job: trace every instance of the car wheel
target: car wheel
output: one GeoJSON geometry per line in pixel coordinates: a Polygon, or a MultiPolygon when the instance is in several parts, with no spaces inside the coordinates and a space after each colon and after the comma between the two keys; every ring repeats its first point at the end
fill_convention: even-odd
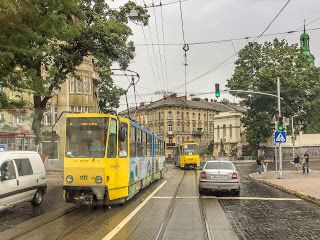
{"type": "Polygon", "coordinates": [[[31,202],[32,205],[34,206],[38,206],[42,203],[44,194],[42,190],[40,189],[38,189],[35,194],[31,202]]]}

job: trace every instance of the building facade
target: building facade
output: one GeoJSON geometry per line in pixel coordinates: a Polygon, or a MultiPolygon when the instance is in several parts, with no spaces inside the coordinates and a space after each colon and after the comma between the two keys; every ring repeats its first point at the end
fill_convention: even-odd
{"type": "MultiPolygon", "coordinates": [[[[179,97],[175,94],[164,98],[148,105],[141,104],[137,109],[130,109],[130,117],[140,124],[163,138],[166,143],[166,155],[170,158],[172,154],[173,147],[180,143],[189,140],[191,140],[199,143],[202,148],[207,147],[212,141],[216,141],[218,139],[215,135],[216,116],[222,113],[226,113],[218,120],[229,119],[229,114],[235,117],[231,121],[232,127],[234,131],[232,141],[238,141],[240,137],[240,131],[237,131],[237,127],[240,126],[240,120],[235,109],[224,104],[215,102],[212,100],[196,98],[188,101],[185,96],[179,97]],[[235,119],[239,120],[239,123],[235,123],[235,119]]],[[[127,111],[124,111],[119,114],[125,116],[128,115],[127,111]]]]}
{"type": "MultiPolygon", "coordinates": [[[[42,121],[43,126],[42,129],[43,134],[41,147],[37,150],[34,141],[34,136],[31,131],[33,108],[17,109],[8,109],[0,111],[0,144],[8,144],[9,149],[16,150],[36,150],[45,153],[52,159],[58,159],[62,160],[64,155],[65,137],[65,114],[75,112],[98,112],[96,89],[98,76],[94,68],[91,57],[87,57],[76,69],[75,77],[70,75],[64,83],[60,86],[60,90],[52,98],[49,102],[42,121]]],[[[33,100],[33,95],[29,92],[18,93],[8,89],[5,89],[7,96],[13,98],[18,94],[32,106],[33,100]]]]}

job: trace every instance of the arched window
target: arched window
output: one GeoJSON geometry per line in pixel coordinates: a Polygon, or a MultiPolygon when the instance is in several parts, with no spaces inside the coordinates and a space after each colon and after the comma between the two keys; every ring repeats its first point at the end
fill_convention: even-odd
{"type": "Polygon", "coordinates": [[[226,136],[226,125],[223,125],[223,138],[227,137],[226,136]]]}
{"type": "Polygon", "coordinates": [[[231,139],[232,137],[232,125],[230,123],[229,128],[229,135],[231,139]]]}

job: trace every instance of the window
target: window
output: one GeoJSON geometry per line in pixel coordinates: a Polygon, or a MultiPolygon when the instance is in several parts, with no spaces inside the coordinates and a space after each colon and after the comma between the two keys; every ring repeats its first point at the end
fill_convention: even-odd
{"type": "Polygon", "coordinates": [[[139,157],[143,156],[143,151],[142,136],[142,131],[139,129],[137,129],[136,132],[136,141],[137,153],[137,157],[139,157]]]}
{"type": "Polygon", "coordinates": [[[136,128],[133,126],[131,126],[130,137],[130,157],[136,157],[136,128]]]}
{"type": "Polygon", "coordinates": [[[83,77],[83,91],[86,95],[87,94],[90,92],[89,81],[89,77],[85,77],[87,76],[83,77]]]}
{"type": "Polygon", "coordinates": [[[119,154],[118,152],[119,157],[127,157],[128,155],[128,127],[127,123],[121,123],[121,132],[123,139],[119,139],[119,154]]]}
{"type": "Polygon", "coordinates": [[[147,135],[147,157],[150,157],[152,154],[152,136],[148,134],[147,135]]]}
{"type": "Polygon", "coordinates": [[[177,111],[177,119],[180,119],[180,113],[181,112],[177,111]]]}
{"type": "Polygon", "coordinates": [[[193,119],[195,119],[195,113],[193,113],[193,119]]]}
{"type": "Polygon", "coordinates": [[[57,107],[53,107],[53,111],[52,109],[53,113],[53,118],[52,122],[55,123],[58,119],[58,108],[57,107]]]}
{"type": "Polygon", "coordinates": [[[90,112],[89,111],[89,107],[88,106],[84,106],[83,108],[83,112],[86,113],[90,112]]]}
{"type": "Polygon", "coordinates": [[[168,113],[168,119],[170,119],[171,121],[172,117],[172,112],[170,110],[168,113]]]}
{"type": "Polygon", "coordinates": [[[44,116],[44,125],[50,125],[51,123],[51,119],[52,121],[51,116],[51,112],[46,112],[44,116]]]}
{"type": "Polygon", "coordinates": [[[172,123],[169,123],[168,126],[168,131],[171,132],[173,131],[173,128],[172,123]]]}
{"type": "Polygon", "coordinates": [[[230,123],[229,128],[229,135],[231,139],[232,137],[232,125],[230,123]]]}
{"type": "Polygon", "coordinates": [[[72,76],[70,76],[69,83],[69,93],[73,94],[75,91],[75,78],[72,76]]]}
{"type": "Polygon", "coordinates": [[[169,136],[168,141],[170,144],[173,143],[173,139],[174,138],[170,137],[169,136]]]}
{"type": "Polygon", "coordinates": [[[76,112],[76,107],[74,106],[70,106],[70,111],[72,112],[76,112]]]}
{"type": "Polygon", "coordinates": [[[82,93],[82,82],[81,78],[77,79],[76,80],[76,93],[82,93]]]}
{"type": "Polygon", "coordinates": [[[217,137],[219,140],[220,137],[220,133],[219,124],[217,127],[217,137]]]}
{"type": "Polygon", "coordinates": [[[2,164],[0,170],[1,168],[1,181],[16,179],[16,174],[14,166],[13,161],[7,161],[2,164]]]}
{"type": "Polygon", "coordinates": [[[90,95],[94,94],[93,93],[93,85],[92,78],[88,77],[89,92],[90,95]]]}
{"type": "Polygon", "coordinates": [[[226,125],[223,125],[223,138],[227,137],[226,136],[226,125]]]}
{"type": "Polygon", "coordinates": [[[22,115],[18,114],[14,114],[13,117],[13,124],[16,125],[22,125],[23,122],[22,115]]]}
{"type": "Polygon", "coordinates": [[[32,175],[33,173],[32,167],[30,163],[30,160],[28,158],[24,158],[22,159],[14,159],[18,172],[19,176],[21,176],[32,175]]]}
{"type": "Polygon", "coordinates": [[[108,143],[108,151],[107,155],[109,158],[113,158],[116,157],[117,138],[117,121],[115,119],[111,119],[110,124],[109,138],[108,143]]]}
{"type": "Polygon", "coordinates": [[[82,106],[78,106],[77,108],[77,112],[81,113],[82,111],[82,106]]]}
{"type": "Polygon", "coordinates": [[[0,112],[0,124],[4,122],[4,112],[0,112]]]}

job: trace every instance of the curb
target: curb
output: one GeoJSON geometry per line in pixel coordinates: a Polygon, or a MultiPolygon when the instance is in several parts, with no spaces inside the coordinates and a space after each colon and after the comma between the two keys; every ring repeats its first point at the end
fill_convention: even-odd
{"type": "Polygon", "coordinates": [[[264,179],[257,179],[252,177],[250,173],[249,175],[249,178],[253,180],[275,188],[287,193],[294,195],[300,198],[316,204],[320,206],[320,198],[314,197],[309,195],[305,193],[300,192],[295,190],[288,189],[284,187],[270,182],[264,179]]]}

